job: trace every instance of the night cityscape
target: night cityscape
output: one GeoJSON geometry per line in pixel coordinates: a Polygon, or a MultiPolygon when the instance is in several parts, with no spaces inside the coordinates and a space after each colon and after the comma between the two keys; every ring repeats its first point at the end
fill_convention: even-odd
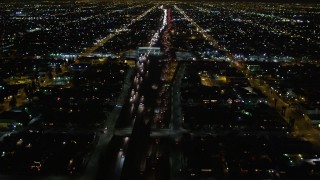
{"type": "Polygon", "coordinates": [[[242,1],[98,1],[85,0],[79,1],[48,0],[27,1],[0,1],[0,180],[132,180],[232,180],[245,179],[264,180],[279,179],[283,180],[320,179],[320,2],[262,1],[258,2],[242,1]]]}

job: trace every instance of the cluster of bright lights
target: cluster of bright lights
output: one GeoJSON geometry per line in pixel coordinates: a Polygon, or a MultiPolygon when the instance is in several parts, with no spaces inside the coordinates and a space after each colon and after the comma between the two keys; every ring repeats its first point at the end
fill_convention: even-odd
{"type": "MultiPolygon", "coordinates": [[[[164,30],[167,25],[167,9],[163,9],[163,6],[160,6],[160,7],[163,11],[163,16],[162,25],[160,29],[154,34],[150,42],[149,48],[150,47],[152,47],[157,42],[159,38],[159,34],[164,30]]],[[[150,49],[148,53],[149,55],[150,51],[150,49]]]]}
{"type": "MultiPolygon", "coordinates": [[[[218,49],[226,52],[230,52],[227,48],[218,44],[218,41],[214,39],[211,35],[207,34],[205,30],[204,30],[192,19],[181,9],[178,6],[174,5],[174,8],[178,10],[185,18],[187,20],[195,26],[197,31],[198,32],[207,40],[209,41],[211,45],[218,49]]],[[[225,59],[230,62],[231,58],[230,54],[227,54],[228,57],[225,59]]]]}
{"type": "Polygon", "coordinates": [[[111,39],[117,35],[121,34],[120,33],[128,31],[129,26],[133,25],[132,24],[146,16],[147,14],[156,8],[156,6],[153,6],[153,7],[149,9],[145,12],[139,16],[135,19],[132,20],[129,24],[125,24],[124,26],[120,28],[115,30],[115,32],[107,36],[100,39],[97,39],[93,46],[89,48],[84,49],[84,52],[81,53],[80,57],[90,56],[92,53],[100,47],[101,47],[111,39]]]}

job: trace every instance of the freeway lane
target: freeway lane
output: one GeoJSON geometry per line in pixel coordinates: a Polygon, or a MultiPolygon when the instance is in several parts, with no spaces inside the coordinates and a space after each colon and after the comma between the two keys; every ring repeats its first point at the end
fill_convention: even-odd
{"type": "Polygon", "coordinates": [[[118,107],[121,107],[124,103],[127,98],[129,91],[130,86],[131,88],[131,78],[133,73],[133,69],[131,68],[130,67],[126,76],[122,90],[117,100],[116,106],[113,110],[108,119],[106,120],[104,128],[101,130],[103,131],[107,130],[106,133],[101,134],[100,138],[95,150],[92,155],[89,161],[84,174],[82,178],[80,179],[86,180],[95,179],[96,177],[99,163],[98,162],[101,155],[105,150],[106,146],[108,145],[114,134],[115,130],[116,123],[120,114],[121,110],[122,109],[118,107]]]}

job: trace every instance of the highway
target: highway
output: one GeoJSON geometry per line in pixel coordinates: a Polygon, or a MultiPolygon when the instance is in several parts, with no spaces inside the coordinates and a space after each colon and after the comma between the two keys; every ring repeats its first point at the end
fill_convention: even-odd
{"type": "MultiPolygon", "coordinates": [[[[156,62],[153,58],[152,62],[149,57],[149,52],[145,53],[147,54],[142,54],[137,57],[137,61],[133,77],[133,80],[131,88],[129,91],[129,96],[127,100],[123,110],[121,116],[118,121],[122,124],[129,126],[123,130],[119,130],[115,131],[115,135],[123,137],[130,136],[130,140],[127,145],[124,151],[125,156],[122,164],[122,159],[117,159],[116,165],[118,167],[114,173],[114,178],[119,179],[124,179],[133,178],[137,177],[138,167],[142,159],[144,146],[146,146],[147,139],[149,138],[149,134],[150,130],[148,128],[150,123],[152,123],[151,118],[154,110],[153,108],[155,101],[155,95],[152,89],[151,84],[157,84],[158,79],[159,77],[156,70],[156,62]],[[151,72],[149,72],[149,68],[154,70],[151,72]],[[117,165],[121,164],[121,167],[117,165]]],[[[164,29],[159,26],[159,30],[155,32],[150,41],[149,46],[151,47],[157,42],[159,37],[158,35],[164,29]]],[[[163,26],[165,26],[165,21],[163,21],[163,26]]],[[[165,16],[165,12],[167,11],[163,10],[165,16]]]]}
{"type": "Polygon", "coordinates": [[[99,160],[106,147],[109,143],[113,136],[114,136],[116,123],[118,119],[122,109],[119,107],[122,107],[128,97],[129,91],[130,88],[132,83],[131,80],[132,75],[134,70],[130,67],[129,69],[126,76],[122,90],[117,100],[116,106],[115,107],[112,112],[109,116],[105,123],[104,127],[100,130],[103,132],[107,132],[105,133],[101,133],[98,143],[88,163],[85,171],[84,174],[81,179],[85,180],[96,179],[97,172],[98,170],[99,160]]]}
{"type": "Polygon", "coordinates": [[[129,26],[133,25],[132,24],[146,16],[146,15],[156,8],[157,7],[156,5],[146,11],[142,14],[137,17],[136,19],[132,19],[132,20],[129,24],[125,25],[122,27],[118,29],[116,29],[114,33],[112,33],[105,37],[97,41],[97,43],[93,46],[87,48],[81,53],[79,58],[84,57],[90,56],[91,54],[99,48],[101,47],[111,39],[117,35],[128,30],[129,26]]]}

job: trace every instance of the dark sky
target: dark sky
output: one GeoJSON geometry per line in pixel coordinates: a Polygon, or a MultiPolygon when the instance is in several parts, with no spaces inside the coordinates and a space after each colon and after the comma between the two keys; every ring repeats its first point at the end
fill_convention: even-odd
{"type": "MultiPolygon", "coordinates": [[[[216,2],[264,2],[281,3],[315,3],[319,4],[320,2],[320,0],[196,0],[198,1],[192,0],[175,0],[177,1],[181,1],[200,2],[211,2],[209,1],[216,2]]],[[[90,1],[95,2],[93,1],[106,2],[122,2],[129,1],[133,2],[144,1],[162,1],[160,0],[0,0],[0,2],[39,2],[43,1],[54,2],[62,1],[63,2],[85,1],[90,1]]]]}
{"type": "MultiPolygon", "coordinates": [[[[216,2],[251,2],[249,1],[256,2],[302,2],[315,2],[320,3],[320,0],[196,0],[198,1],[192,0],[175,0],[178,1],[185,1],[202,2],[200,1],[207,2],[211,2],[209,1],[216,2]]],[[[39,1],[46,1],[50,2],[63,1],[67,2],[68,1],[104,1],[108,2],[113,1],[113,2],[126,1],[163,1],[161,0],[0,0],[0,2],[8,1],[9,2],[15,1],[18,2],[22,2],[39,1]]],[[[176,1],[174,0],[169,0],[172,1],[176,1]]]]}

